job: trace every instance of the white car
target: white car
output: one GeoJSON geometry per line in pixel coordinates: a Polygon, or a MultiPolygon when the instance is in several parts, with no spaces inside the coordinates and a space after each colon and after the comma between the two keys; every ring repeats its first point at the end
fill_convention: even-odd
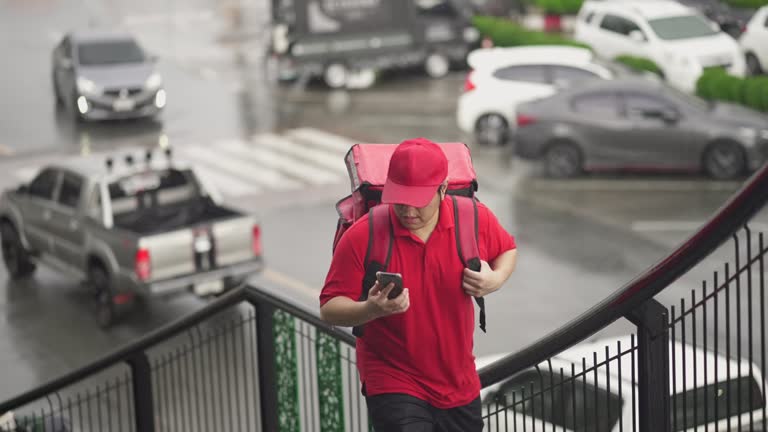
{"type": "Polygon", "coordinates": [[[765,73],[768,69],[768,6],[764,6],[758,10],[746,26],[746,30],[740,37],[739,42],[744,52],[748,70],[753,75],[765,73]]]}
{"type": "Polygon", "coordinates": [[[500,145],[505,143],[516,120],[516,106],[521,103],[550,96],[560,88],[568,87],[574,83],[592,79],[611,79],[625,69],[595,58],[591,51],[583,48],[562,46],[525,46],[527,47],[478,49],[470,53],[467,60],[471,69],[465,81],[464,90],[458,100],[457,121],[462,131],[475,137],[480,144],[500,145]]]}
{"type": "MultiPolygon", "coordinates": [[[[639,430],[639,425],[633,425],[633,411],[638,408],[637,369],[633,375],[631,355],[622,355],[620,364],[617,358],[617,338],[581,343],[552,358],[551,363],[553,381],[550,377],[550,365],[546,362],[539,365],[539,372],[534,368],[525,370],[514,376],[482,390],[483,414],[499,412],[498,417],[493,416],[486,422],[490,431],[517,430],[538,430],[573,430],[574,413],[578,421],[578,430],[623,431],[639,430]],[[592,368],[593,353],[597,353],[599,367],[596,374],[592,368]],[[606,346],[610,348],[609,368],[604,367],[606,346]],[[582,359],[586,359],[587,370],[586,379],[582,373],[582,359]],[[572,363],[575,367],[577,380],[570,380],[572,363]],[[559,384],[562,367],[565,391],[559,384]],[[531,397],[531,391],[540,394],[544,389],[544,396],[531,397]],[[550,389],[554,380],[554,394],[550,389]],[[511,407],[513,399],[519,403],[511,407]],[[510,427],[497,428],[508,423],[510,427]]],[[[762,425],[765,397],[762,393],[764,379],[758,365],[752,364],[750,377],[750,364],[747,360],[736,361],[677,341],[673,344],[675,352],[675,376],[670,369],[670,380],[675,380],[670,399],[677,412],[678,430],[684,430],[681,419],[688,418],[688,430],[726,430],[727,423],[738,424],[739,416],[748,431],[751,417],[756,425],[762,425]],[[733,414],[729,417],[725,405],[729,397],[734,405],[729,407],[733,414]],[[703,404],[710,406],[709,419],[704,419],[703,404]],[[715,405],[722,406],[716,419],[712,407],[715,405]],[[736,406],[740,396],[737,390],[741,390],[742,406],[736,406]],[[705,359],[708,366],[706,377],[704,371],[705,359]],[[714,398],[705,402],[706,394],[714,398]],[[698,367],[694,376],[694,360],[698,367]]],[[[499,354],[477,358],[475,363],[479,369],[503,357],[499,354]]],[[[626,352],[631,346],[630,336],[620,338],[622,352],[626,352]]]]}
{"type": "Polygon", "coordinates": [[[684,91],[693,92],[698,79],[707,67],[725,67],[731,75],[744,76],[746,69],[745,61],[737,42],[730,36],[720,30],[717,25],[694,10],[672,0],[617,0],[601,1],[587,0],[580,9],[575,27],[575,39],[591,46],[598,55],[611,59],[624,55],[650,59],[661,69],[666,79],[673,85],[684,91]]]}

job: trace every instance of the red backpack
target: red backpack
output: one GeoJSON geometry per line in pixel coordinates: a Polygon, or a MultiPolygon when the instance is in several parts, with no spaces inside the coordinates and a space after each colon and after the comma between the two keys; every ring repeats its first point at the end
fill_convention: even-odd
{"type": "MultiPolygon", "coordinates": [[[[369,214],[369,226],[370,238],[364,262],[365,274],[362,284],[360,300],[366,300],[369,289],[375,284],[377,272],[387,270],[390,261],[393,238],[393,230],[389,216],[389,205],[381,205],[381,195],[386,178],[390,159],[397,145],[389,144],[356,144],[348,151],[345,160],[351,183],[352,193],[338,202],[336,208],[339,215],[333,246],[334,251],[341,237],[351,225],[365,214],[369,214]]],[[[480,262],[477,238],[477,202],[474,195],[478,185],[469,150],[464,143],[439,143],[448,160],[448,188],[447,193],[453,201],[456,232],[456,243],[459,256],[466,267],[476,271],[480,271],[480,262]]],[[[485,332],[486,323],[484,298],[474,298],[480,309],[480,328],[485,332]]],[[[359,337],[363,334],[362,326],[353,328],[353,333],[359,337]]]]}

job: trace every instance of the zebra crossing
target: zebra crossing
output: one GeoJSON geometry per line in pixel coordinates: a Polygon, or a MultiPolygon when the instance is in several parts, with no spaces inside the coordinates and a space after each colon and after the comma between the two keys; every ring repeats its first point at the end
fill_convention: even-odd
{"type": "MultiPolygon", "coordinates": [[[[204,183],[226,198],[233,198],[256,195],[270,191],[287,191],[342,184],[348,181],[344,158],[351,146],[357,142],[350,138],[334,134],[318,129],[305,127],[285,131],[281,133],[260,133],[246,139],[221,139],[205,143],[190,142],[173,144],[174,159],[191,165],[204,183]]],[[[14,167],[11,171],[15,181],[29,182],[46,162],[38,160],[33,164],[14,167]]]]}

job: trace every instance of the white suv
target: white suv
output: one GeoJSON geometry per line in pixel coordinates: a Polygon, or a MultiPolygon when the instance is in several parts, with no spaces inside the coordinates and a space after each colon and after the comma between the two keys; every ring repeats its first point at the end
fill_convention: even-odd
{"type": "Polygon", "coordinates": [[[697,81],[704,69],[711,67],[725,67],[731,75],[744,76],[746,68],[740,48],[734,39],[720,30],[718,26],[692,9],[671,0],[587,0],[580,10],[575,29],[575,38],[591,46],[598,55],[611,59],[623,55],[647,58],[656,63],[670,83],[684,91],[693,92],[697,81]]]}
{"type": "Polygon", "coordinates": [[[745,32],[741,36],[739,41],[746,57],[746,62],[748,69],[751,74],[761,74],[768,71],[768,6],[764,6],[756,12],[747,25],[745,32]]]}
{"type": "Polygon", "coordinates": [[[521,103],[550,96],[560,89],[590,79],[612,79],[623,72],[630,73],[620,66],[597,59],[592,52],[584,48],[561,46],[523,46],[525,47],[479,49],[470,53],[467,60],[471,70],[465,81],[464,90],[459,99],[457,109],[457,122],[462,131],[475,137],[480,144],[504,145],[509,137],[509,131],[515,127],[516,106],[521,103]]]}

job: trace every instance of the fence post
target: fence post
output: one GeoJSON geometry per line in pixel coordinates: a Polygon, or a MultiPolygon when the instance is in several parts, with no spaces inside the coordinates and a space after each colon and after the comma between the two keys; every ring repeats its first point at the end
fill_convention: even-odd
{"type": "Polygon", "coordinates": [[[133,395],[135,412],[135,424],[137,432],[154,432],[154,414],[151,373],[151,368],[146,353],[142,352],[133,355],[127,360],[132,372],[133,395]]]}
{"type": "Polygon", "coordinates": [[[258,371],[259,382],[261,431],[278,431],[278,394],[276,376],[275,343],[273,332],[275,307],[264,303],[255,303],[256,310],[258,371]]]}
{"type": "Polygon", "coordinates": [[[638,327],[638,406],[639,432],[669,432],[671,428],[670,407],[669,365],[670,359],[669,352],[668,311],[661,303],[652,298],[630,313],[626,318],[638,327]]]}

